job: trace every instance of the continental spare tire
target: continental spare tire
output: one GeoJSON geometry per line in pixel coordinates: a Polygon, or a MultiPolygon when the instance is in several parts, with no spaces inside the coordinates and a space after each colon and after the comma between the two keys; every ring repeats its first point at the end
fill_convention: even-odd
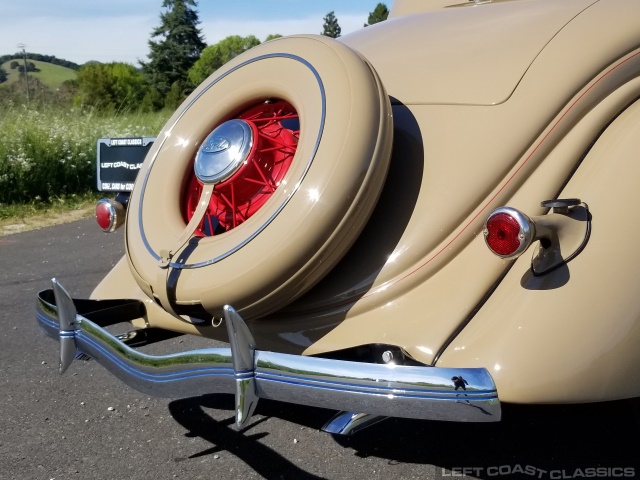
{"type": "Polygon", "coordinates": [[[243,53],[209,77],[185,101],[164,127],[146,158],[131,196],[126,222],[126,246],[129,265],[141,288],[170,312],[186,320],[221,315],[223,305],[231,305],[247,318],[254,318],[286,305],[312,287],[334,266],[358,236],[375,205],[386,176],[392,141],[392,121],[389,100],[373,68],[357,53],[338,41],[322,36],[294,36],[268,42],[243,53]]]}

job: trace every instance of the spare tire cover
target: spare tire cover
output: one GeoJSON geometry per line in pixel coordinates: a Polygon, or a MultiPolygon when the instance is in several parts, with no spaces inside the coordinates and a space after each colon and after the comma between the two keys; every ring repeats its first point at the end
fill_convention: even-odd
{"type": "Polygon", "coordinates": [[[376,203],[386,175],[392,143],[391,105],[375,71],[358,53],[335,40],[322,36],[296,36],[277,39],[253,48],[215,72],[189,96],[164,127],[145,160],[130,199],[126,225],[126,253],[132,271],[141,288],[168,311],[179,316],[194,305],[214,317],[221,315],[223,305],[231,305],[247,318],[260,316],[288,304],[318,282],[338,261],[360,233],[376,203]],[[288,138],[293,147],[291,159],[273,187],[238,225],[229,223],[223,231],[203,230],[202,221],[206,205],[217,193],[220,204],[232,204],[235,200],[216,191],[231,184],[247,162],[259,163],[254,147],[244,145],[243,135],[254,135],[254,144],[263,134],[250,122],[251,112],[278,101],[291,107],[299,119],[299,127],[291,127],[288,138]],[[202,190],[185,214],[185,190],[193,187],[194,170],[202,190]],[[224,166],[204,162],[213,154],[224,152],[224,166]]]}

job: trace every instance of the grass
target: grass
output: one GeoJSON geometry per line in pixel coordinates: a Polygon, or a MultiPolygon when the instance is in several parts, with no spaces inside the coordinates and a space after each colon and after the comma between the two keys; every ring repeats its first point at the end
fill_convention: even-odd
{"type": "MultiPolygon", "coordinates": [[[[77,78],[77,72],[69,68],[40,61],[28,59],[27,61],[33,63],[39,71],[37,72],[29,72],[29,76],[37,78],[46,86],[54,90],[60,87],[64,81],[77,78]]],[[[22,65],[22,60],[17,59],[13,59],[1,65],[8,74],[7,81],[2,85],[8,85],[17,81],[23,81],[20,77],[17,69],[10,69],[11,62],[16,61],[22,65]]]]}
{"type": "Polygon", "coordinates": [[[109,138],[147,136],[156,136],[169,116],[171,112],[147,113],[121,112],[116,114],[104,115],[88,110],[67,107],[16,105],[9,104],[0,108],[0,236],[66,222],[93,215],[96,201],[104,195],[96,191],[96,143],[99,138],[109,138]]]}
{"type": "Polygon", "coordinates": [[[103,195],[97,192],[87,192],[83,194],[75,194],[53,198],[49,202],[36,201],[26,204],[0,205],[0,236],[4,236],[72,221],[92,216],[97,202],[103,195]]]}
{"type": "Polygon", "coordinates": [[[90,110],[44,106],[37,108],[28,105],[10,106],[0,108],[0,207],[17,204],[46,203],[56,199],[84,193],[96,189],[96,143],[99,138],[112,137],[156,136],[169,116],[169,112],[143,114],[139,113],[123,112],[112,115],[102,115],[90,110]]]}

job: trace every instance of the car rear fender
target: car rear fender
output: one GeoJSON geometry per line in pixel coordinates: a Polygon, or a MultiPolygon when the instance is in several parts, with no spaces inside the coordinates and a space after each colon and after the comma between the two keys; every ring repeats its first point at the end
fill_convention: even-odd
{"type": "MultiPolygon", "coordinates": [[[[574,174],[559,194],[560,198],[578,197],[588,204],[592,219],[592,231],[586,248],[568,264],[544,276],[534,277],[530,270],[531,255],[524,254],[518,259],[492,295],[469,323],[451,342],[436,362],[439,367],[486,365],[495,380],[504,402],[564,403],[614,400],[640,396],[640,375],[636,367],[640,360],[640,308],[637,267],[640,263],[640,225],[633,214],[640,197],[637,181],[640,176],[640,163],[637,158],[640,147],[640,101],[635,101],[610,123],[590,148],[574,174]]],[[[637,96],[640,82],[636,79],[625,87],[637,96]]],[[[517,205],[523,198],[516,196],[513,200],[517,205]]],[[[535,174],[543,174],[543,167],[535,174]]]]}

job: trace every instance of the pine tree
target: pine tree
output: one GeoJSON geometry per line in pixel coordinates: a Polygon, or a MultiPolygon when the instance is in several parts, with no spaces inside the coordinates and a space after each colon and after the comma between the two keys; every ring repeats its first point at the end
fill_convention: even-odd
{"type": "Polygon", "coordinates": [[[196,9],[197,5],[197,0],[164,0],[162,7],[166,10],[160,14],[161,23],[152,33],[149,42],[150,51],[148,62],[141,62],[143,72],[152,89],[156,89],[163,100],[173,87],[173,94],[175,94],[175,83],[183,90],[187,85],[187,73],[200,56],[206,45],[197,26],[200,23],[196,9]]]}
{"type": "Polygon", "coordinates": [[[334,11],[330,11],[323,19],[323,32],[321,32],[322,35],[334,38],[340,37],[341,33],[341,27],[339,26],[337,18],[335,16],[334,11]]]}
{"type": "Polygon", "coordinates": [[[383,3],[378,3],[375,8],[374,11],[369,13],[368,19],[368,23],[364,24],[365,27],[378,23],[387,19],[389,12],[387,6],[383,3]]]}

